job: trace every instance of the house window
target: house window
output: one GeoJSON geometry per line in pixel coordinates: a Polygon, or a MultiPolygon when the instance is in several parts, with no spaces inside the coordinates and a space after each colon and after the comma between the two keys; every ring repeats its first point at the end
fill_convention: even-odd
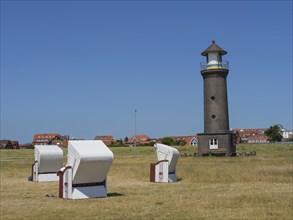
{"type": "Polygon", "coordinates": [[[209,139],[209,148],[212,149],[218,149],[218,139],[209,139]]]}
{"type": "Polygon", "coordinates": [[[196,146],[197,144],[197,139],[193,138],[191,142],[191,146],[196,146]]]}

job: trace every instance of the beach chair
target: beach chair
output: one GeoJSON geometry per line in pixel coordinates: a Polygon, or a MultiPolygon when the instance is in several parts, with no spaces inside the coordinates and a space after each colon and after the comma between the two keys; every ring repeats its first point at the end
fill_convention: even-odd
{"type": "Polygon", "coordinates": [[[82,141],[69,141],[68,146],[68,164],[62,167],[58,173],[59,179],[59,198],[76,199],[90,198],[101,197],[107,197],[107,175],[110,168],[112,164],[113,158],[113,153],[102,141],[98,140],[86,140],[82,141]]]}
{"type": "Polygon", "coordinates": [[[176,172],[176,168],[177,162],[179,158],[179,151],[176,149],[172,147],[162,144],[158,143],[154,145],[156,152],[158,160],[158,162],[156,163],[152,163],[150,166],[150,181],[153,182],[175,182],[177,181],[176,172]]]}
{"type": "Polygon", "coordinates": [[[34,152],[35,160],[33,164],[32,165],[32,173],[31,180],[36,182],[57,181],[59,180],[57,173],[63,165],[63,152],[61,148],[56,145],[35,145],[34,152]]]}

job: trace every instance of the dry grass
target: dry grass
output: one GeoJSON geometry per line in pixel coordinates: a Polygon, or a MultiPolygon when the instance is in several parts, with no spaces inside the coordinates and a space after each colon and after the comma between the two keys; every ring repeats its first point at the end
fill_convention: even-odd
{"type": "MultiPolygon", "coordinates": [[[[81,200],[69,200],[45,197],[46,194],[58,196],[58,183],[36,183],[27,181],[33,159],[33,150],[5,150],[1,152],[1,219],[292,219],[293,213],[293,191],[292,187],[293,167],[292,161],[293,157],[293,145],[275,145],[238,145],[238,151],[256,151],[257,155],[252,157],[236,157],[232,158],[220,157],[180,157],[177,166],[177,176],[180,181],[176,183],[164,184],[149,183],[149,164],[156,161],[156,155],[151,147],[137,148],[137,155],[134,159],[132,149],[126,148],[112,148],[115,158],[108,176],[108,197],[104,198],[81,200]]],[[[185,148],[179,148],[180,153],[193,154],[196,148],[185,148]]]]}

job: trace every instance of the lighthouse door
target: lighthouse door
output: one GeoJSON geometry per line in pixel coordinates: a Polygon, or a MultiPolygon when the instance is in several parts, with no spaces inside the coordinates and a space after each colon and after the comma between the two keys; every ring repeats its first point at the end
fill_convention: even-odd
{"type": "Polygon", "coordinates": [[[209,148],[212,149],[218,149],[218,139],[209,139],[209,148]]]}

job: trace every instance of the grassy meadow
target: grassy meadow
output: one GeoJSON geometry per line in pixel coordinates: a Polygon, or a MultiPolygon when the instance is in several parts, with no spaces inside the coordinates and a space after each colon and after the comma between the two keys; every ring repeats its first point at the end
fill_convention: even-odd
{"type": "MultiPolygon", "coordinates": [[[[105,219],[293,219],[293,145],[271,144],[267,145],[237,145],[237,151],[242,152],[256,151],[256,156],[220,157],[180,157],[177,166],[178,183],[149,183],[149,164],[157,161],[153,147],[137,147],[135,158],[132,148],[111,148],[114,154],[114,160],[108,176],[108,197],[82,200],[67,200],[58,198],[58,182],[41,183],[29,182],[27,178],[31,171],[31,165],[34,160],[34,150],[1,150],[1,188],[0,219],[105,219]],[[45,197],[49,195],[55,197],[45,197]]],[[[192,155],[197,149],[193,147],[178,147],[181,155],[192,155]]],[[[66,163],[66,149],[64,149],[64,163],[66,163]]]]}

